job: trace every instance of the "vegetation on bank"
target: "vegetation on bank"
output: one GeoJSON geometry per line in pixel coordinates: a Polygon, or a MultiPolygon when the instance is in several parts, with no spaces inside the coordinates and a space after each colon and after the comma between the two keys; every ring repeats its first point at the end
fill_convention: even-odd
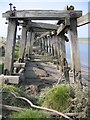
{"type": "Polygon", "coordinates": [[[19,45],[18,42],[15,46],[14,59],[15,61],[18,60],[19,56],[19,45]]]}
{"type": "Polygon", "coordinates": [[[39,100],[40,104],[41,102],[43,107],[44,105],[45,107],[53,109],[61,112],[62,111],[68,108],[70,104],[70,97],[71,99],[74,95],[74,92],[70,86],[63,85],[59,85],[55,87],[50,89],[46,92],[44,92],[46,93],[42,95],[42,93],[39,100]]]}
{"type": "Polygon", "coordinates": [[[0,57],[4,57],[5,55],[5,48],[2,46],[0,49],[0,57]]]}
{"type": "Polygon", "coordinates": [[[55,120],[51,118],[49,114],[43,113],[43,111],[37,110],[32,110],[29,104],[26,102],[22,100],[16,99],[15,96],[12,95],[14,94],[18,96],[26,98],[31,101],[33,101],[31,97],[24,93],[26,92],[16,86],[12,85],[10,85],[2,84],[1,86],[0,84],[0,89],[3,88],[2,95],[2,102],[4,105],[15,106],[22,108],[24,108],[22,109],[26,111],[16,112],[11,112],[9,111],[7,112],[3,110],[3,117],[6,117],[8,120],[8,118],[11,119],[18,118],[18,120],[22,118],[25,119],[23,118],[28,119],[28,118],[31,119],[29,118],[40,120],[42,118],[44,119],[42,120],[46,120],[47,117],[48,119],[49,120],[55,120]]]}
{"type": "Polygon", "coordinates": [[[86,41],[90,40],[90,38],[79,38],[79,40],[84,41],[82,40],[86,41]]]}
{"type": "Polygon", "coordinates": [[[21,120],[21,118],[25,119],[29,119],[27,118],[34,120],[34,119],[38,120],[42,119],[40,120],[55,120],[55,119],[50,117],[50,115],[46,114],[41,111],[35,110],[25,110],[27,111],[23,111],[19,113],[13,113],[8,117],[11,118],[18,118],[18,120],[21,120]]]}
{"type": "Polygon", "coordinates": [[[29,104],[26,102],[22,100],[15,98],[15,96],[11,93],[13,93],[17,96],[25,97],[26,98],[32,101],[32,98],[25,93],[23,89],[21,89],[14,85],[10,85],[2,84],[4,85],[0,85],[0,87],[2,87],[3,88],[2,99],[3,104],[8,105],[20,107],[25,108],[30,108],[29,104]]]}
{"type": "Polygon", "coordinates": [[[4,70],[4,63],[0,64],[0,74],[2,74],[4,70]]]}
{"type": "Polygon", "coordinates": [[[8,85],[4,84],[0,86],[0,89],[3,88],[2,93],[2,103],[5,105],[15,106],[17,107],[24,108],[22,109],[26,111],[16,112],[12,112],[8,111],[8,113],[5,111],[3,111],[3,115],[7,117],[5,118],[15,118],[17,117],[18,119],[25,118],[37,118],[37,120],[39,120],[41,118],[45,119],[48,118],[51,120],[52,120],[52,118],[51,114],[47,114],[44,110],[42,111],[38,109],[36,110],[31,108],[31,106],[25,101],[21,99],[17,99],[12,93],[13,93],[17,96],[26,98],[27,99],[33,103],[35,105],[44,107],[58,111],[64,113],[78,113],[78,116],[75,116],[81,118],[86,116],[87,104],[87,100],[88,96],[87,94],[87,90],[86,88],[82,91],[78,85],[73,85],[75,86],[71,87],[67,84],[65,85],[59,85],[55,86],[52,88],[46,88],[41,91],[37,96],[37,98],[33,96],[32,98],[29,94],[26,94],[25,89],[22,89],[22,87],[18,88],[18,86],[12,85],[8,85]],[[35,104],[35,100],[37,101],[35,104]]]}

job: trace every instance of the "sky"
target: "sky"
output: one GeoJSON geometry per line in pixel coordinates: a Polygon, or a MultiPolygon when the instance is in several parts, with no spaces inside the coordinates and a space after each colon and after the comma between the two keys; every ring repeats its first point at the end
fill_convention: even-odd
{"type": "MultiPolygon", "coordinates": [[[[45,1],[41,0],[0,0],[0,37],[6,37],[7,35],[7,26],[9,26],[5,24],[6,20],[5,18],[2,18],[2,13],[7,12],[5,11],[9,10],[9,3],[11,3],[14,5],[12,6],[16,6],[17,11],[18,10],[28,10],[32,9],[30,10],[35,9],[33,10],[37,9],[44,10],[42,9],[47,10],[64,10],[64,7],[67,5],[73,5],[75,8],[75,10],[81,10],[83,11],[83,15],[85,15],[90,9],[88,11],[88,2],[90,1],[86,0],[77,0],[76,2],[74,1],[73,3],[73,0],[43,0],[45,1]]],[[[78,37],[88,37],[88,25],[83,26],[76,29],[78,29],[78,37]]],[[[54,22],[56,21],[52,22],[50,23],[56,23],[54,22]]],[[[16,34],[20,34],[19,32],[16,34]]],[[[49,22],[51,21],[46,21],[49,22]]],[[[44,22],[46,22],[45,20],[44,22]]]]}

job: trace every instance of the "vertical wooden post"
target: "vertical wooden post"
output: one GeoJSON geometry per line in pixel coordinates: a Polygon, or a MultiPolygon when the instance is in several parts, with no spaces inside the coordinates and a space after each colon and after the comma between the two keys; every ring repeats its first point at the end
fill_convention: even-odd
{"type": "Polygon", "coordinates": [[[57,39],[55,34],[54,36],[54,45],[53,43],[54,47],[54,55],[57,59],[57,39]]]}
{"type": "Polygon", "coordinates": [[[49,40],[49,36],[47,36],[47,53],[50,53],[50,47],[49,40]]]}
{"type": "Polygon", "coordinates": [[[55,56],[54,44],[54,34],[52,37],[52,55],[55,56]]]}
{"type": "Polygon", "coordinates": [[[61,58],[61,62],[65,57],[66,59],[66,51],[65,42],[65,38],[63,34],[61,34],[60,37],[60,50],[61,58]]]}
{"type": "Polygon", "coordinates": [[[5,64],[4,69],[8,71],[8,74],[12,74],[13,72],[13,65],[14,57],[14,53],[16,38],[17,25],[17,21],[12,19],[9,19],[8,27],[7,40],[6,48],[5,53],[5,64]]]}
{"type": "Polygon", "coordinates": [[[77,28],[77,19],[71,19],[70,22],[70,27],[68,31],[68,35],[70,40],[70,46],[71,54],[72,68],[74,76],[74,82],[76,79],[76,75],[80,76],[79,77],[80,80],[81,78],[81,70],[80,59],[80,55],[78,45],[78,41],[77,28]]]}
{"type": "Polygon", "coordinates": [[[59,56],[60,64],[61,69],[60,70],[62,74],[63,70],[63,65],[64,67],[63,62],[64,58],[66,58],[66,52],[65,43],[65,39],[64,34],[60,34],[60,36],[58,36],[58,43],[59,47],[58,45],[59,49],[59,52],[60,56],[59,54],[60,58],[59,56]]]}
{"type": "Polygon", "coordinates": [[[41,38],[42,40],[42,45],[44,51],[45,49],[45,38],[41,38]]]}
{"type": "Polygon", "coordinates": [[[54,52],[53,43],[53,36],[51,36],[51,41],[50,39],[51,43],[51,52],[52,56],[54,56],[54,52]]]}
{"type": "Polygon", "coordinates": [[[27,37],[26,50],[26,55],[27,53],[29,57],[30,54],[30,42],[31,36],[31,32],[27,32],[27,37]]]}
{"type": "Polygon", "coordinates": [[[52,54],[52,50],[51,46],[52,42],[51,44],[52,40],[51,42],[51,36],[49,36],[49,53],[52,54]]]}
{"type": "Polygon", "coordinates": [[[60,57],[60,47],[59,38],[56,34],[55,37],[55,44],[56,56],[58,60],[60,57]]]}
{"type": "Polygon", "coordinates": [[[46,51],[48,54],[48,40],[46,36],[45,40],[46,38],[46,51]]]}
{"type": "Polygon", "coordinates": [[[19,52],[19,58],[21,58],[23,62],[24,58],[26,45],[27,35],[27,31],[25,26],[23,26],[22,29],[22,33],[20,43],[20,52],[19,50],[20,54],[19,52]]]}
{"type": "Polygon", "coordinates": [[[44,40],[40,39],[40,42],[41,52],[43,48],[43,41],[44,40]]]}
{"type": "Polygon", "coordinates": [[[32,54],[33,50],[33,46],[35,34],[34,32],[31,32],[31,36],[30,43],[30,54],[32,54]]]}
{"type": "Polygon", "coordinates": [[[47,38],[45,36],[45,50],[47,53],[48,48],[47,50],[47,44],[48,46],[47,42],[47,38]]]}
{"type": "Polygon", "coordinates": [[[52,44],[53,56],[57,57],[56,56],[56,52],[55,43],[56,45],[55,40],[55,36],[53,34],[52,39],[52,44]]]}

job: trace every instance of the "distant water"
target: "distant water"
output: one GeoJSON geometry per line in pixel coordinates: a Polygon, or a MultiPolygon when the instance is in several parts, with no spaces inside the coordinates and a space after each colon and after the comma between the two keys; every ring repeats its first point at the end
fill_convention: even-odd
{"type": "MultiPolygon", "coordinates": [[[[90,68],[90,64],[88,64],[89,62],[88,60],[90,60],[89,58],[90,58],[90,56],[89,56],[89,48],[90,48],[90,44],[87,44],[87,43],[79,43],[79,50],[80,50],[80,59],[81,59],[81,66],[83,66],[83,67],[89,67],[90,68]],[[89,58],[88,58],[89,57],[89,58]]],[[[66,43],[66,53],[67,53],[67,59],[69,63],[71,63],[71,55],[70,55],[70,43],[68,43],[68,42],[66,43]]],[[[2,63],[2,59],[0,59],[0,64],[2,63]]]]}
{"type": "MultiPolygon", "coordinates": [[[[86,43],[79,43],[80,59],[81,61],[81,66],[84,67],[89,67],[90,69],[90,65],[88,59],[89,61],[89,59],[88,55],[89,57],[89,52],[90,44],[86,43]]],[[[70,44],[68,43],[66,43],[66,52],[67,56],[66,54],[68,62],[71,63],[71,59],[70,50],[70,44]]]]}

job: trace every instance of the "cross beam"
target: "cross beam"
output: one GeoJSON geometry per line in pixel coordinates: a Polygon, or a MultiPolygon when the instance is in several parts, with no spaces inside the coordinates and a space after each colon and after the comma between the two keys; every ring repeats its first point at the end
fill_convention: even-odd
{"type": "Polygon", "coordinates": [[[57,30],[57,35],[58,35],[63,31],[64,31],[66,27],[70,26],[70,19],[69,18],[65,18],[64,24],[60,25],[58,29],[57,30]]]}
{"type": "Polygon", "coordinates": [[[89,11],[86,15],[82,16],[81,17],[77,19],[77,27],[83,26],[84,25],[90,23],[90,13],[89,11]]]}
{"type": "Polygon", "coordinates": [[[50,32],[46,32],[42,34],[41,33],[40,37],[39,37],[35,40],[38,40],[48,35],[50,35],[50,32]]]}
{"type": "Polygon", "coordinates": [[[29,22],[27,25],[27,27],[30,27],[30,30],[32,28],[36,29],[37,28],[41,30],[43,29],[44,30],[58,30],[56,29],[60,26],[58,25],[57,25],[46,23],[41,23],[33,22],[29,22]]]}
{"type": "Polygon", "coordinates": [[[73,18],[77,18],[81,16],[82,16],[82,11],[78,11],[70,10],[66,11],[68,10],[18,10],[16,11],[8,11],[2,14],[3,17],[10,18],[17,18],[19,20],[20,18],[20,20],[24,19],[39,20],[58,20],[63,19],[67,17],[73,18]]]}

